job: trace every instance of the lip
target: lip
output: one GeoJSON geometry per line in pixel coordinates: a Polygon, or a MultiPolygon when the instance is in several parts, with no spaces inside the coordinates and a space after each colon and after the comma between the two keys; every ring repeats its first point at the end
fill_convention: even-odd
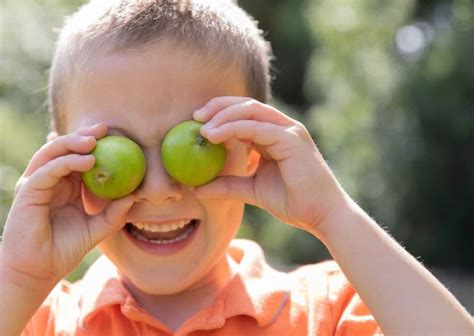
{"type": "Polygon", "coordinates": [[[156,244],[143,241],[137,239],[124,227],[122,231],[129,241],[139,249],[146,253],[151,254],[157,256],[168,256],[176,254],[181,252],[185,250],[194,241],[194,237],[200,232],[201,222],[200,220],[195,219],[197,222],[193,231],[189,237],[183,240],[174,243],[166,244],[156,244]]]}

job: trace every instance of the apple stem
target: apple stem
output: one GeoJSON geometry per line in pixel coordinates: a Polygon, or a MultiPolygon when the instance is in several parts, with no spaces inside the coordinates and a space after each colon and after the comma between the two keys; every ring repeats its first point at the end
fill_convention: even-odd
{"type": "Polygon", "coordinates": [[[207,140],[202,136],[201,135],[197,135],[196,137],[196,141],[199,146],[201,146],[205,144],[207,140]]]}

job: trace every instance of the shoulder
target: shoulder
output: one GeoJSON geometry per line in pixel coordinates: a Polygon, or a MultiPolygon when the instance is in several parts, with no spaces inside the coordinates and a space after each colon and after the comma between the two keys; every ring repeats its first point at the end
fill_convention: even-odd
{"type": "Polygon", "coordinates": [[[61,280],[55,287],[42,304],[28,324],[22,335],[55,334],[60,330],[67,334],[76,328],[80,310],[80,283],[71,283],[65,280],[61,280]]]}
{"type": "Polygon", "coordinates": [[[319,263],[301,266],[290,272],[287,274],[299,285],[297,288],[306,292],[312,289],[313,294],[327,295],[327,298],[332,301],[337,297],[344,295],[353,295],[355,292],[353,288],[338,265],[335,261],[325,261],[319,263]]]}
{"type": "Polygon", "coordinates": [[[294,285],[292,290],[291,297],[292,304],[298,305],[305,310],[310,325],[318,325],[320,328],[329,329],[336,335],[342,334],[375,335],[381,332],[374,318],[368,308],[361,299],[336,262],[332,261],[326,261],[317,264],[307,265],[298,268],[288,274],[292,279],[294,285]]]}
{"type": "Polygon", "coordinates": [[[345,303],[355,294],[355,291],[335,261],[325,261],[320,263],[302,266],[288,273],[293,284],[292,289],[292,300],[300,303],[307,307],[316,306],[320,312],[324,311],[327,316],[335,320],[340,316],[345,303]]]}
{"type": "MultiPolygon", "coordinates": [[[[107,318],[118,311],[131,297],[126,289],[121,282],[118,276],[118,270],[106,256],[101,256],[91,265],[81,280],[73,283],[63,280],[59,282],[37,311],[27,326],[23,335],[72,335],[78,332],[84,333],[87,321],[93,317],[102,318],[107,318]]],[[[93,334],[88,331],[88,336],[93,334]]]]}

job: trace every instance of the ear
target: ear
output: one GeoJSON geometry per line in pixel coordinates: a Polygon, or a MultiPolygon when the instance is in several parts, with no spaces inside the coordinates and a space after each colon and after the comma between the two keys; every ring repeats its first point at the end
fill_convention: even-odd
{"type": "Polygon", "coordinates": [[[249,147],[248,152],[247,172],[247,176],[251,176],[254,175],[259,165],[261,155],[254,149],[249,147]]]}
{"type": "Polygon", "coordinates": [[[100,198],[91,193],[85,186],[82,182],[81,184],[81,195],[83,206],[85,210],[85,212],[89,215],[95,215],[100,213],[111,201],[107,199],[100,198]]]}

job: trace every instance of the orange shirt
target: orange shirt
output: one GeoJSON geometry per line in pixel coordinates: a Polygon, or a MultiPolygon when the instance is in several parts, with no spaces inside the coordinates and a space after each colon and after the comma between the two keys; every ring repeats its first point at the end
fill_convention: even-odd
{"type": "Polygon", "coordinates": [[[212,304],[189,319],[174,333],[161,322],[142,309],[119,280],[114,266],[104,255],[90,267],[82,281],[72,284],[63,281],[55,289],[36,313],[21,335],[76,335],[80,336],[111,335],[152,335],[156,336],[179,335],[201,336],[208,335],[216,336],[243,335],[247,336],[306,335],[381,335],[380,330],[370,313],[337,266],[335,262],[331,261],[301,267],[289,273],[275,271],[266,263],[261,248],[255,243],[248,240],[233,240],[228,252],[238,265],[238,273],[217,296],[212,304]]]}

